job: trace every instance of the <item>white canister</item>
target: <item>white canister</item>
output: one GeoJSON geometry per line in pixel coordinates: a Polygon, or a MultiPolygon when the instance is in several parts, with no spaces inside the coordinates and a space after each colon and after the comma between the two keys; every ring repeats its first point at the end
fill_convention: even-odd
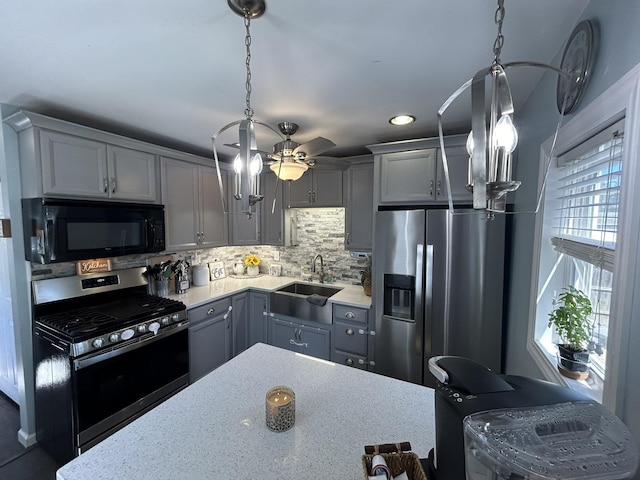
{"type": "Polygon", "coordinates": [[[194,286],[203,286],[208,285],[210,278],[210,274],[208,266],[204,265],[196,265],[192,267],[192,278],[194,286]]]}

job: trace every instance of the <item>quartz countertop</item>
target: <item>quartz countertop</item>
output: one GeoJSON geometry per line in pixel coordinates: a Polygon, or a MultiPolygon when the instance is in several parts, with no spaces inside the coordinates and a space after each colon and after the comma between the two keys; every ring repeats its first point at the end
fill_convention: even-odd
{"type": "MultiPolygon", "coordinates": [[[[227,277],[212,281],[207,285],[198,287],[192,286],[183,294],[170,293],[169,298],[182,301],[189,309],[223,297],[249,289],[261,290],[269,292],[299,280],[291,277],[262,275],[257,277],[227,277]]],[[[328,302],[344,304],[357,307],[370,308],[372,298],[365,295],[362,286],[334,283],[325,285],[342,288],[342,290],[328,298],[328,302]]]]}
{"type": "Polygon", "coordinates": [[[295,478],[357,480],[364,478],[362,459],[365,445],[410,441],[417,456],[424,459],[435,444],[434,409],[434,391],[429,388],[317,359],[263,344],[256,344],[103,441],[58,470],[57,480],[99,480],[248,479],[275,480],[295,478]],[[296,398],[296,418],[294,427],[286,432],[274,433],[265,426],[265,396],[270,387],[285,384],[294,390],[296,398]]]}

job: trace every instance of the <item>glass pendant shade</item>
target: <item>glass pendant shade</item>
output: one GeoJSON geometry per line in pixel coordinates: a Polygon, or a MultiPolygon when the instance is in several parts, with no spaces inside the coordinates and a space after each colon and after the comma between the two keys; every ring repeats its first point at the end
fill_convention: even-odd
{"type": "Polygon", "coordinates": [[[282,180],[289,180],[294,181],[299,179],[304,173],[308,169],[307,165],[295,162],[278,162],[270,165],[270,169],[282,180]]]}

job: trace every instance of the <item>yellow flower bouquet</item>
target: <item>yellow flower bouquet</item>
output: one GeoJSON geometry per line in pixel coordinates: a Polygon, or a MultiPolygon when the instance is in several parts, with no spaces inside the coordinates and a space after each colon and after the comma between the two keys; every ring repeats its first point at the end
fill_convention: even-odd
{"type": "Polygon", "coordinates": [[[245,266],[259,266],[261,262],[260,258],[256,255],[248,254],[245,258],[244,262],[245,266]]]}

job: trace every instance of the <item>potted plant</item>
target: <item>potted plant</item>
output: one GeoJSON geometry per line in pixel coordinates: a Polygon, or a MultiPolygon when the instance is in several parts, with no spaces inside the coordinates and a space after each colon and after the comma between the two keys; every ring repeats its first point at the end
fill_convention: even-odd
{"type": "Polygon", "coordinates": [[[370,254],[367,258],[364,270],[361,271],[361,283],[363,287],[365,295],[371,296],[371,288],[372,266],[372,257],[370,254]]]}
{"type": "Polygon", "coordinates": [[[245,257],[244,263],[247,268],[247,275],[252,276],[257,276],[259,273],[259,266],[261,262],[260,258],[256,255],[250,254],[245,257]]]}
{"type": "Polygon", "coordinates": [[[572,286],[567,286],[560,295],[556,307],[549,315],[548,326],[554,326],[562,342],[557,345],[560,357],[558,368],[561,374],[574,379],[586,379],[588,374],[589,351],[585,348],[592,337],[594,323],[590,316],[592,312],[592,306],[588,297],[581,291],[572,286]]]}

